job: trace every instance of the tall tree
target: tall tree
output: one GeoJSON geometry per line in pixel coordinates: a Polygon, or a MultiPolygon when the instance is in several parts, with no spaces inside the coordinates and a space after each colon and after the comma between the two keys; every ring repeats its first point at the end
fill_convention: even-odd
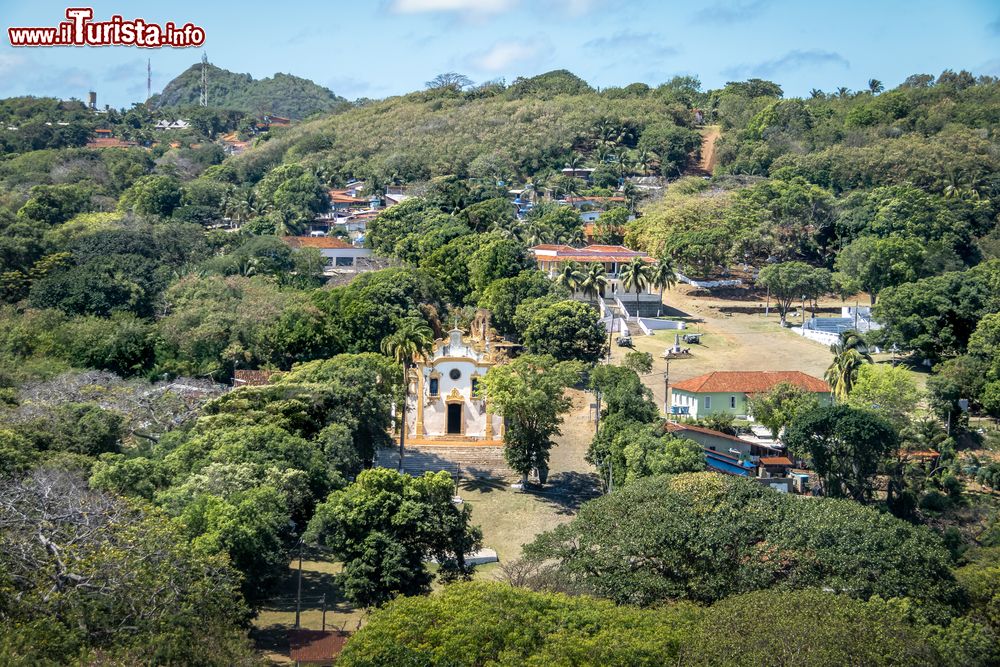
{"type": "Polygon", "coordinates": [[[620,277],[622,284],[627,291],[634,289],[636,293],[636,316],[639,316],[639,299],[641,291],[649,285],[649,279],[651,270],[649,265],[642,257],[635,257],[620,271],[620,277]]]}
{"type": "Polygon", "coordinates": [[[433,576],[426,567],[428,557],[434,557],[439,565],[439,572],[445,581],[467,577],[470,570],[465,561],[465,555],[477,551],[481,546],[482,534],[479,528],[470,525],[471,507],[467,505],[458,506],[453,503],[453,481],[447,472],[429,473],[417,478],[384,468],[373,468],[360,473],[356,481],[347,488],[333,493],[317,507],[304,538],[307,542],[319,544],[331,550],[336,558],[343,563],[343,573],[338,576],[349,598],[358,605],[368,607],[381,605],[398,595],[412,595],[428,592],[433,576]]]}
{"type": "Polygon", "coordinates": [[[867,363],[871,363],[871,357],[855,348],[846,348],[835,352],[835,357],[825,372],[824,377],[830,385],[834,397],[839,401],[844,401],[850,393],[858,376],[859,369],[867,363]]]}
{"type": "Polygon", "coordinates": [[[542,480],[547,476],[549,452],[553,445],[552,438],[561,432],[562,415],[570,409],[571,403],[564,390],[578,381],[582,370],[580,362],[558,362],[552,355],[522,355],[509,363],[492,367],[483,379],[486,399],[497,413],[505,418],[507,426],[504,434],[505,456],[511,467],[522,476],[522,483],[527,483],[528,473],[536,467],[542,480]]]}
{"type": "Polygon", "coordinates": [[[761,269],[757,281],[758,285],[768,288],[770,294],[776,301],[782,325],[786,323],[787,314],[793,302],[800,298],[806,298],[818,293],[822,293],[823,286],[829,287],[829,272],[824,269],[814,268],[803,262],[791,261],[767,266],[761,269]]]}
{"type": "Polygon", "coordinates": [[[575,293],[579,289],[584,278],[584,275],[580,268],[579,263],[572,262],[563,262],[560,266],[559,271],[555,278],[556,283],[568,289],[571,293],[575,293]]]}
{"type": "Polygon", "coordinates": [[[601,263],[594,262],[589,264],[584,274],[579,286],[584,295],[596,302],[598,296],[602,295],[609,282],[606,273],[605,266],[601,263]]]}
{"type": "Polygon", "coordinates": [[[797,456],[808,457],[823,483],[825,495],[865,502],[871,498],[873,478],[889,454],[898,448],[898,436],[892,425],[874,413],[844,405],[820,407],[799,416],[786,431],[785,442],[790,452],[797,456]]]}
{"type": "Polygon", "coordinates": [[[660,297],[657,312],[658,317],[661,313],[661,307],[663,304],[663,297],[665,289],[669,289],[677,284],[676,268],[673,259],[668,256],[659,259],[652,269],[649,277],[649,281],[652,286],[660,290],[660,297]]]}
{"type": "Polygon", "coordinates": [[[428,354],[433,346],[433,332],[423,319],[415,318],[406,318],[400,324],[396,331],[382,340],[381,347],[383,353],[391,357],[402,366],[403,399],[400,405],[400,411],[401,417],[399,421],[400,435],[399,461],[398,466],[402,471],[406,425],[406,407],[409,385],[408,369],[415,358],[428,354]]]}

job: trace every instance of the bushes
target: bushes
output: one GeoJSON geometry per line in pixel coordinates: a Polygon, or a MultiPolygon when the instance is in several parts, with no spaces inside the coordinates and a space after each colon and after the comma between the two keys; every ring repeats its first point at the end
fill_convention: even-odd
{"type": "Polygon", "coordinates": [[[584,506],[572,522],[542,535],[525,549],[532,561],[557,563],[557,572],[570,589],[596,594],[624,604],[652,605],[666,600],[683,599],[710,602],[732,595],[766,588],[797,589],[822,586],[859,598],[908,596],[923,604],[940,619],[963,605],[963,596],[949,569],[950,555],[931,532],[847,500],[803,499],[776,493],[749,480],[699,473],[642,479],[584,506]]]}
{"type": "Polygon", "coordinates": [[[430,597],[397,599],[372,615],[369,623],[349,640],[337,664],[351,667],[390,665],[469,667],[483,665],[541,667],[551,665],[601,666],[606,665],[806,665],[810,667],[836,667],[847,664],[889,666],[988,665],[993,657],[992,636],[981,626],[962,618],[945,627],[929,625],[908,601],[875,599],[866,602],[820,590],[758,592],[735,596],[704,609],[684,602],[640,610],[584,596],[572,597],[556,593],[535,593],[495,583],[455,584],[430,597]]]}

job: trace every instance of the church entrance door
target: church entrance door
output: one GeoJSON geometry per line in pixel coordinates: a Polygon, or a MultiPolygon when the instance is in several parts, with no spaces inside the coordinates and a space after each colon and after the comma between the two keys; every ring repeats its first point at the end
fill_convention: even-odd
{"type": "Polygon", "coordinates": [[[462,404],[458,403],[451,403],[447,405],[447,434],[462,434],[462,404]]]}

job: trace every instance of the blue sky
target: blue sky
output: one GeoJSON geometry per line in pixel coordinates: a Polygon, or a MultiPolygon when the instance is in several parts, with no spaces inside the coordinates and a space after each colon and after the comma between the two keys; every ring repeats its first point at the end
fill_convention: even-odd
{"type": "MultiPolygon", "coordinates": [[[[729,81],[755,76],[777,80],[789,95],[803,95],[811,88],[864,87],[869,77],[879,78],[890,88],[912,73],[938,73],[947,67],[1000,76],[1000,4],[995,0],[847,0],[832,3],[803,0],[726,0],[685,3],[668,0],[369,0],[314,2],[244,0],[238,3],[185,0],[166,2],[94,2],[95,19],[107,19],[113,14],[155,22],[195,23],[207,30],[205,49],[212,64],[259,78],[281,71],[309,78],[345,97],[383,97],[415,90],[440,71],[458,71],[477,81],[531,75],[563,67],[602,87],[641,81],[655,85],[677,74],[697,74],[708,89],[729,81]]],[[[146,57],[152,58],[154,92],[201,57],[201,49],[161,49],[68,47],[13,49],[7,40],[7,26],[53,26],[63,19],[66,4],[42,0],[0,0],[0,97],[28,94],[84,98],[88,90],[98,90],[100,104],[126,106],[145,98],[146,57]]]]}

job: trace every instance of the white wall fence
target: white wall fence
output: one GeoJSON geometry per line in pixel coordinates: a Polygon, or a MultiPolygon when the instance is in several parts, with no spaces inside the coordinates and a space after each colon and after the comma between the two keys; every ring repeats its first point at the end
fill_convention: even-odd
{"type": "Polygon", "coordinates": [[[810,340],[829,346],[839,342],[839,335],[834,333],[813,330],[800,327],[791,327],[790,330],[796,334],[805,337],[810,340]]]}
{"type": "Polygon", "coordinates": [[[743,285],[743,281],[739,279],[716,280],[710,281],[694,280],[677,271],[676,275],[679,281],[683,282],[690,285],[701,288],[732,287],[738,287],[743,285]]]}
{"type": "Polygon", "coordinates": [[[602,319],[605,331],[609,332],[613,331],[620,334],[628,334],[628,328],[627,324],[623,318],[616,316],[612,317],[610,314],[602,319]]]}
{"type": "Polygon", "coordinates": [[[682,330],[686,328],[686,324],[681,321],[650,318],[643,318],[639,317],[637,321],[639,328],[647,335],[653,335],[656,330],[682,330]]]}

